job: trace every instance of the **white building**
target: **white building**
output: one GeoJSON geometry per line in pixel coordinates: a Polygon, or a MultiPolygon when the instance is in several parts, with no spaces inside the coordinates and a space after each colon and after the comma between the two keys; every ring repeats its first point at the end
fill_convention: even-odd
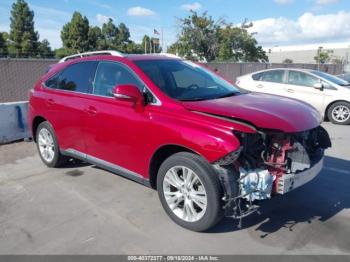
{"type": "Polygon", "coordinates": [[[264,49],[269,57],[269,62],[274,63],[282,63],[286,59],[291,59],[295,63],[315,63],[314,57],[317,55],[318,48],[321,47],[325,50],[333,50],[332,58],[336,58],[349,63],[350,59],[350,41],[345,43],[325,43],[304,45],[284,46],[265,47],[264,49]]]}

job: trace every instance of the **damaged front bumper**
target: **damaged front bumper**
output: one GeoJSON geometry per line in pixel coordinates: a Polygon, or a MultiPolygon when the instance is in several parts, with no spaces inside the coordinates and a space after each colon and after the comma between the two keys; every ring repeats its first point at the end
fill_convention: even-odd
{"type": "Polygon", "coordinates": [[[323,166],[325,149],[331,147],[331,142],[328,133],[321,126],[312,130],[293,134],[277,133],[237,134],[241,142],[241,147],[233,157],[226,157],[221,161],[213,163],[214,168],[217,170],[224,190],[224,207],[226,215],[241,219],[252,213],[257,211],[259,201],[269,199],[276,195],[283,195],[309,182],[317,176],[321,171],[323,166]]]}
{"type": "Polygon", "coordinates": [[[293,173],[289,174],[285,174],[279,178],[277,183],[276,186],[276,193],[279,194],[284,194],[289,192],[299,187],[300,187],[314,179],[321,171],[323,167],[324,157],[323,155],[322,158],[315,164],[310,168],[304,171],[294,174],[293,173]]]}

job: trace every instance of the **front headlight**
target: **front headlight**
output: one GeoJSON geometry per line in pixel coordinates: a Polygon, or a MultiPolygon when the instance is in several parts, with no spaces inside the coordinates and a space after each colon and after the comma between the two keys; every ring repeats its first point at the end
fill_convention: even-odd
{"type": "Polygon", "coordinates": [[[228,154],[222,158],[214,162],[214,165],[226,166],[231,164],[238,159],[243,148],[242,145],[239,149],[228,154]]]}

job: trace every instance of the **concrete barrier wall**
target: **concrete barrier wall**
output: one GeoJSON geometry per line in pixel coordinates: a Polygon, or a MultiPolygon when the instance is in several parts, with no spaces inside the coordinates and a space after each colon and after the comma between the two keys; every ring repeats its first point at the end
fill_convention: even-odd
{"type": "Polygon", "coordinates": [[[0,144],[3,144],[18,140],[24,139],[29,137],[30,133],[27,126],[28,126],[27,118],[28,110],[28,102],[24,101],[22,102],[0,103],[0,144]]]}

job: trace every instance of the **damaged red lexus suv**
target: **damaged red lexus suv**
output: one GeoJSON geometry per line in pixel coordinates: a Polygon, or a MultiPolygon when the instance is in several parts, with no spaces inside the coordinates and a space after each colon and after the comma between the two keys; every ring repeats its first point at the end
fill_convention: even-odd
{"type": "Polygon", "coordinates": [[[241,93],[237,88],[210,71],[194,63],[169,55],[125,55],[115,51],[85,53],[65,58],[50,68],[48,73],[40,79],[30,94],[29,124],[42,161],[49,167],[58,167],[74,157],[113,172],[157,190],[162,205],[166,212],[177,224],[194,231],[203,231],[212,227],[225,215],[240,219],[255,211],[261,201],[286,193],[308,182],[318,174],[323,166],[324,150],[332,145],[327,133],[320,125],[321,117],[314,108],[302,102],[282,97],[255,93],[241,93]]]}

